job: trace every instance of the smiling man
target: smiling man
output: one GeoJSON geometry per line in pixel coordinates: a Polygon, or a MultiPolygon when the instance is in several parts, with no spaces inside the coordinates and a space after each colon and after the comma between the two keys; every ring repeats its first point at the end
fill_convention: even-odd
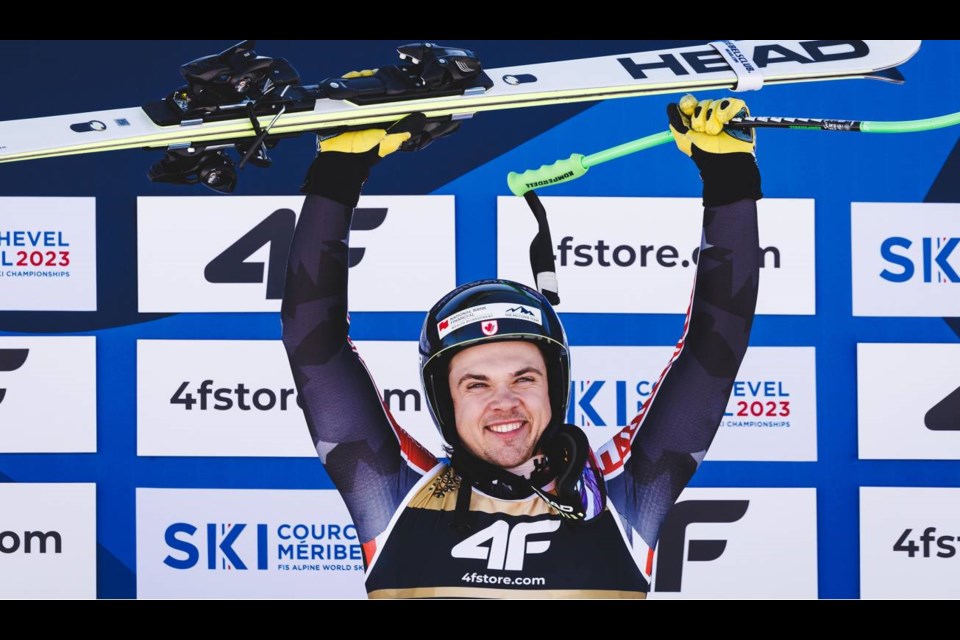
{"type": "Polygon", "coordinates": [[[373,164],[402,146],[421,147],[429,138],[414,117],[386,130],[351,132],[322,141],[304,186],[307,195],[291,249],[283,307],[283,337],[316,450],[345,501],[363,542],[369,597],[570,597],[643,598],[649,589],[652,556],[663,520],[702,460],[715,435],[747,346],[756,304],[759,267],[756,202],[761,196],[752,134],[725,131],[724,124],[747,109],[741,100],[698,101],[688,95],[667,110],[676,145],[697,163],[704,185],[704,224],[694,291],[678,345],[641,412],[595,455],[581,429],[564,423],[570,387],[570,348],[558,315],[541,293],[518,283],[495,279],[469,283],[445,295],[427,314],[420,337],[421,376],[428,407],[448,446],[449,462],[439,461],[399,427],[382,402],[369,373],[348,338],[347,295],[349,231],[353,208],[373,164]]]}
{"type": "Polygon", "coordinates": [[[535,345],[525,342],[504,342],[481,345],[461,351],[450,360],[449,383],[454,411],[454,419],[461,442],[480,459],[497,466],[509,469],[520,465],[533,457],[537,445],[552,416],[548,394],[548,382],[543,355],[535,345]]]}

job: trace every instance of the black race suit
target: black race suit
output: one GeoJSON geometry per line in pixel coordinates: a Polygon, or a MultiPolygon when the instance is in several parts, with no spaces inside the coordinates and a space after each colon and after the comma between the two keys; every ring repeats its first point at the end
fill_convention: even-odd
{"type": "Polygon", "coordinates": [[[597,452],[608,486],[607,512],[584,526],[566,524],[542,499],[500,500],[474,489],[470,504],[476,526],[468,533],[450,527],[460,478],[408,435],[392,418],[360,356],[348,338],[348,243],[353,208],[316,194],[306,196],[290,253],[282,311],[283,337],[312,438],[320,458],[348,507],[363,545],[369,597],[644,597],[649,588],[653,551],[664,519],[702,460],[718,428],[747,345],[756,304],[759,264],[756,201],[749,199],[704,209],[701,249],[691,303],[675,350],[640,413],[597,452]]]}

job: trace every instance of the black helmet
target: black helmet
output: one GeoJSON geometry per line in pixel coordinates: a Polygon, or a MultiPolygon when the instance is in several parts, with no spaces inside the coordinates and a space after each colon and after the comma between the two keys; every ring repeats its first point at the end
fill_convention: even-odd
{"type": "Polygon", "coordinates": [[[448,380],[448,366],[451,358],[464,348],[496,341],[523,340],[536,344],[543,354],[547,370],[552,419],[542,438],[548,438],[553,426],[563,423],[568,402],[570,381],[570,359],[568,342],[558,315],[544,296],[537,291],[520,283],[504,280],[482,280],[460,286],[439,300],[427,314],[420,336],[421,379],[430,412],[445,441],[455,447],[459,444],[448,380]]]}

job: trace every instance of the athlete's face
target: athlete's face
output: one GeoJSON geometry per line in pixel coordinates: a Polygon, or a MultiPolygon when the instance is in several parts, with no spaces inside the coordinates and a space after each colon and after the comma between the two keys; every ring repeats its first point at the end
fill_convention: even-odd
{"type": "Polygon", "coordinates": [[[504,468],[515,467],[528,460],[535,452],[535,446],[552,418],[545,362],[539,349],[527,341],[506,341],[489,343],[468,348],[455,355],[451,360],[449,374],[449,385],[453,402],[457,432],[462,442],[476,457],[504,468]]]}

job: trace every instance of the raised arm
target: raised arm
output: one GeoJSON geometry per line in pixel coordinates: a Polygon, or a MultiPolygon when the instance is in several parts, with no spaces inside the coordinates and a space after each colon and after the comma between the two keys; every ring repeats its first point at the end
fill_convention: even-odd
{"type": "Polygon", "coordinates": [[[289,256],[282,310],[283,338],[310,433],[319,456],[348,507],[361,541],[367,543],[385,530],[404,496],[426,470],[435,465],[434,457],[398,426],[383,403],[379,391],[348,336],[348,246],[352,213],[371,168],[381,157],[397,149],[410,134],[389,134],[381,129],[342,134],[321,143],[321,149],[310,168],[303,189],[306,195],[289,256]]]}
{"type": "Polygon", "coordinates": [[[698,102],[690,95],[679,102],[668,107],[671,128],[679,148],[693,158],[700,170],[704,186],[704,212],[701,244],[692,298],[681,337],[672,356],[639,415],[598,452],[607,479],[610,498],[621,515],[651,549],[655,547],[664,518],[700,464],[719,427],[734,382],[747,347],[757,299],[759,272],[759,249],[756,200],[761,197],[760,178],[755,159],[753,133],[725,132],[722,125],[747,108],[739,99],[698,102]]]}

